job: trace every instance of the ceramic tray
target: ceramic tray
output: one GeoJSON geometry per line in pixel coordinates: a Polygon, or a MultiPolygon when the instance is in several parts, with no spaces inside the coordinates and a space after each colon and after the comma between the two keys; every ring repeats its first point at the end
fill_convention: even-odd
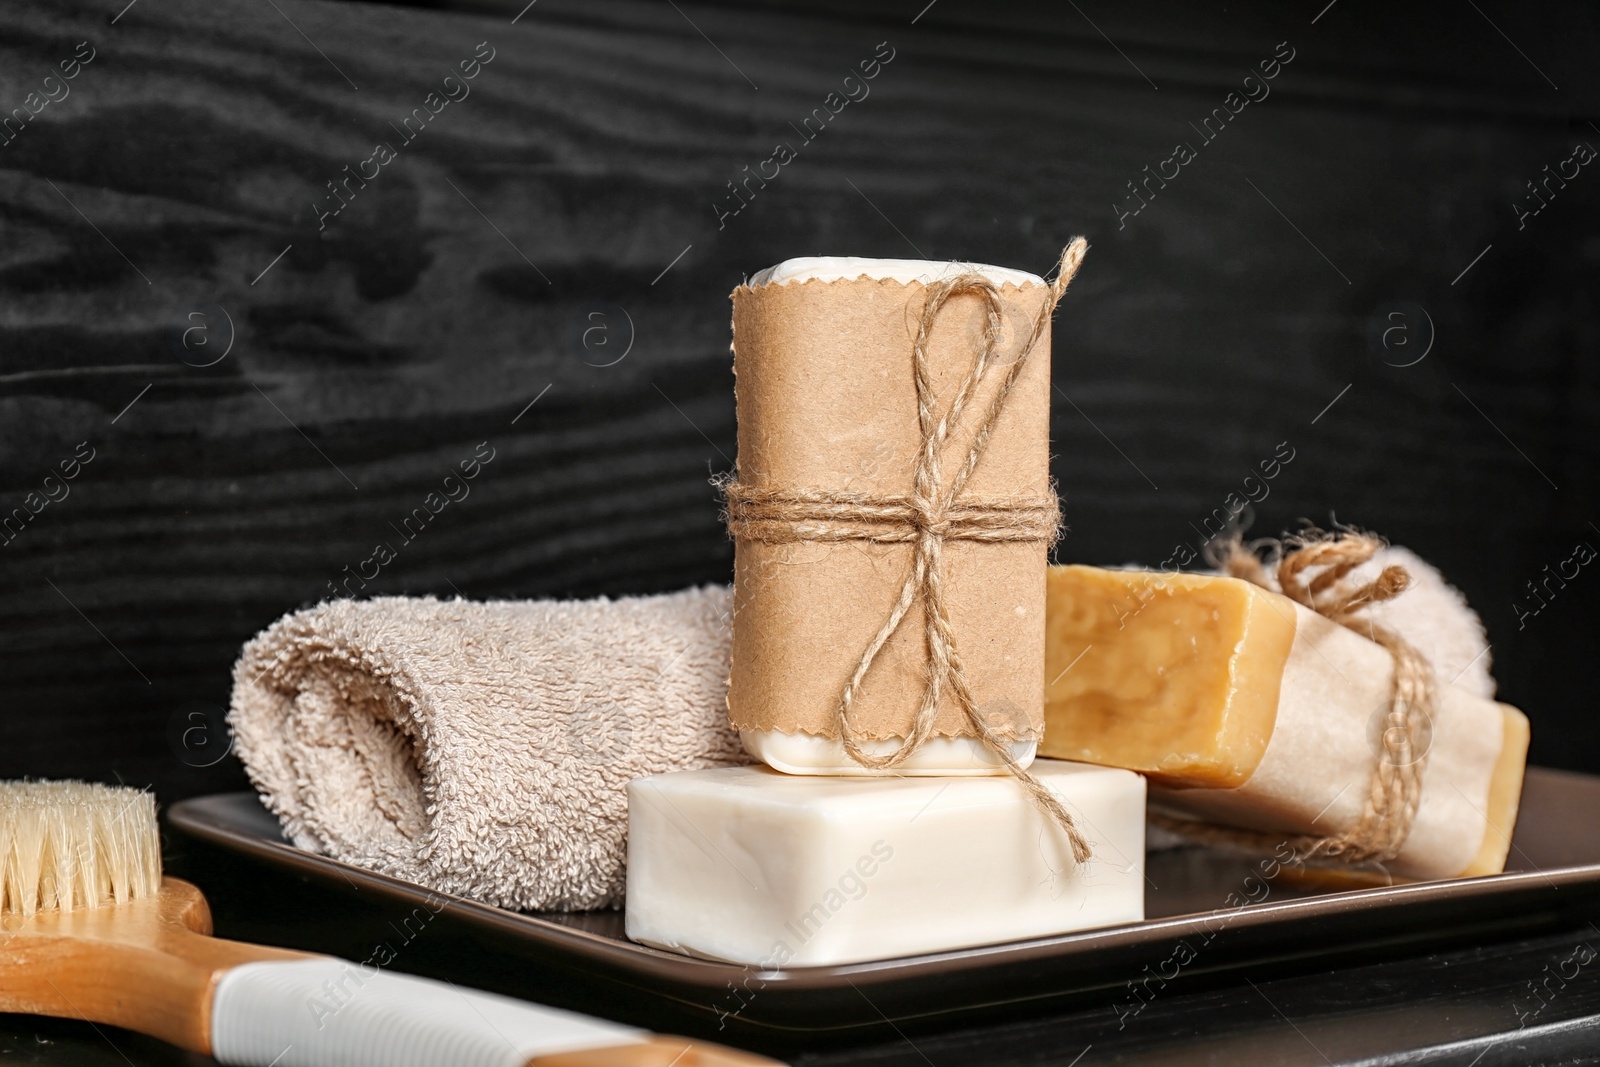
{"type": "MultiPolygon", "coordinates": [[[[423,891],[420,887],[292,848],[252,793],[232,793],[186,800],[171,807],[169,824],[224,861],[199,879],[226,917],[225,886],[287,875],[300,891],[334,909],[358,897],[378,935],[400,948],[395,965],[677,1032],[779,1046],[786,1040],[860,1039],[871,1030],[905,1031],[1065,1006],[1127,1010],[1134,1002],[1129,983],[1164,992],[1169,982],[1190,988],[1232,980],[1247,966],[1251,976],[1358,962],[1455,944],[1472,944],[1581,922],[1600,905],[1600,819],[1600,778],[1534,768],[1529,771],[1507,873],[1492,877],[1340,891],[1264,882],[1255,864],[1199,848],[1152,852],[1147,865],[1147,921],[1065,935],[868,963],[761,973],[746,967],[696,960],[627,942],[621,913],[518,913],[423,891]],[[414,924],[437,921],[440,932],[417,935],[414,924]],[[412,937],[428,951],[406,949],[412,937]]],[[[347,922],[329,922],[311,947],[353,955],[364,941],[347,922]]],[[[271,939],[271,927],[239,934],[271,939]]]]}

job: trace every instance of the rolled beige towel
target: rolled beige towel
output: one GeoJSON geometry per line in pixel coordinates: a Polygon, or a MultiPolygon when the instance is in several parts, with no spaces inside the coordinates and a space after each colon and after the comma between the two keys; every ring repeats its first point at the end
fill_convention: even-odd
{"type": "Polygon", "coordinates": [[[749,762],[726,716],[730,598],[726,588],[705,587],[664,595],[613,600],[468,602],[389,597],[360,602],[335,601],[286,616],[247,644],[235,668],[231,716],[236,753],[295,845],[425,886],[515,910],[581,910],[621,906],[625,880],[626,782],[653,773],[749,762]]]}

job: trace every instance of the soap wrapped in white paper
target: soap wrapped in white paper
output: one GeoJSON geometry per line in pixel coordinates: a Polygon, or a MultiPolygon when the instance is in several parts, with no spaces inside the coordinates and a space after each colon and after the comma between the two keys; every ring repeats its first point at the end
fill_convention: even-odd
{"type": "Polygon", "coordinates": [[[1072,812],[1095,852],[1087,864],[1075,865],[1063,832],[1042,815],[1018,782],[1008,777],[839,778],[784,775],[759,766],[680,772],[630,782],[626,925],[628,937],[658,948],[770,969],[884,959],[1042,936],[1143,919],[1145,786],[1142,776],[1116,769],[1042,759],[1032,771],[1072,812]]]}

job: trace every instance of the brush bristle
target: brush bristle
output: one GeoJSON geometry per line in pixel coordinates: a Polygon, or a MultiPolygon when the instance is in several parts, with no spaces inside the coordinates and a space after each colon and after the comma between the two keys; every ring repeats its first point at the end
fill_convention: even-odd
{"type": "Polygon", "coordinates": [[[0,915],[32,916],[36,911],[100,906],[155,895],[161,880],[160,842],[153,794],[138,789],[68,781],[0,782],[0,915]]]}

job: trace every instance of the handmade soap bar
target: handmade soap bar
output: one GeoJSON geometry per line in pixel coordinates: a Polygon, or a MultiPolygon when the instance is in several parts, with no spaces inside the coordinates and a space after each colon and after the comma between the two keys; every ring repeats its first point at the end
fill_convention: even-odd
{"type": "MultiPolygon", "coordinates": [[[[1048,573],[1045,755],[1129,768],[1151,775],[1152,802],[1184,814],[1266,831],[1331,835],[1356,823],[1376,764],[1385,754],[1393,660],[1384,648],[1277,593],[1232,577],[1062,566],[1048,573]]],[[[1404,877],[1435,878],[1496,873],[1503,869],[1519,800],[1528,739],[1527,721],[1520,711],[1448,685],[1441,677],[1437,713],[1429,725],[1421,801],[1405,847],[1388,869],[1404,877]]]]}
{"type": "MultiPolygon", "coordinates": [[[[769,766],[791,774],[815,774],[859,776],[883,773],[863,766],[849,756],[839,739],[805,733],[745,728],[739,732],[746,751],[769,766]]],[[[1005,773],[1003,763],[978,738],[962,737],[931,737],[911,756],[894,768],[895,774],[945,776],[988,775],[1005,773]]],[[[1037,741],[1013,741],[1008,747],[1012,758],[1025,768],[1034,761],[1037,741]]],[[[862,748],[872,756],[885,756],[899,748],[903,738],[894,737],[889,739],[863,741],[862,748]]]]}
{"type": "Polygon", "coordinates": [[[1093,846],[1093,859],[1076,866],[1062,830],[1041,814],[1018,783],[1008,778],[835,778],[785,775],[760,766],[680,772],[630,782],[626,931],[631,939],[660,948],[769,969],[883,959],[1040,936],[1142,919],[1145,780],[1129,771],[1054,761],[1036,761],[1032,770],[1070,809],[1093,846]]]}
{"type": "MultiPolygon", "coordinates": [[[[945,477],[962,465],[979,421],[1052,291],[1037,275],[999,267],[945,262],[821,257],[789,260],[760,272],[733,293],[740,483],[758,490],[793,490],[876,499],[908,498],[922,451],[912,350],[929,284],[974,271],[996,285],[1004,321],[1000,348],[943,450],[945,477]]],[[[836,719],[841,693],[900,596],[912,559],[912,544],[827,538],[774,543],[736,537],[733,655],[728,702],[731,721],[754,756],[789,773],[870,774],[844,751],[836,719]]],[[[1048,540],[1006,542],[950,539],[942,545],[943,588],[970,689],[992,728],[1023,767],[1032,760],[1042,728],[1043,576],[1048,540]]],[[[1048,466],[1049,338],[1047,325],[1010,391],[984,454],[960,500],[1051,501],[1048,466]]],[[[917,603],[868,671],[850,717],[865,750],[879,756],[898,749],[922,700],[928,669],[922,606],[917,603]]],[[[944,414],[981,348],[986,312],[982,296],[968,292],[951,298],[934,322],[927,349],[939,414],[944,414]]],[[[975,737],[945,685],[933,736],[891,774],[1004,774],[1004,764],[975,737]]]]}

